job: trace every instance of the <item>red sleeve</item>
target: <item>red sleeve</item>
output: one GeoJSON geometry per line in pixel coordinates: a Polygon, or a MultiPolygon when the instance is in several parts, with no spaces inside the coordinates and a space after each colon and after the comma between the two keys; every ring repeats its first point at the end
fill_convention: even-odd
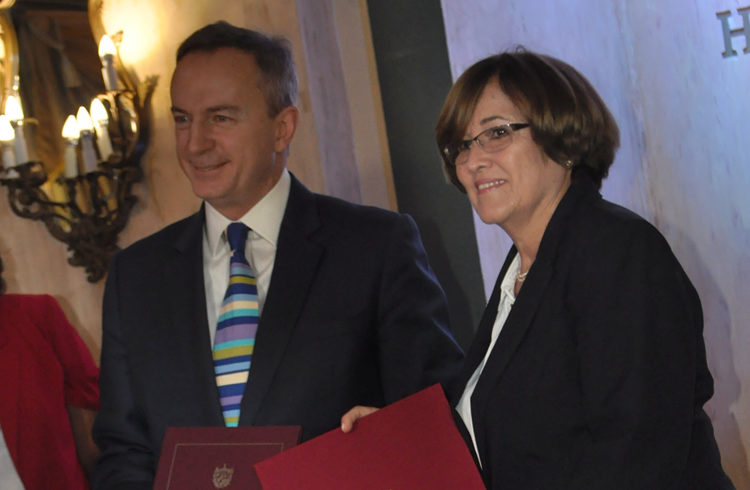
{"type": "Polygon", "coordinates": [[[38,296],[38,304],[29,313],[33,318],[34,322],[48,341],[55,353],[63,371],[64,377],[64,391],[66,404],[92,410],[99,410],[99,394],[98,383],[99,371],[93,360],[90,352],[75,329],[68,321],[64,313],[55,299],[48,295],[38,296]]]}

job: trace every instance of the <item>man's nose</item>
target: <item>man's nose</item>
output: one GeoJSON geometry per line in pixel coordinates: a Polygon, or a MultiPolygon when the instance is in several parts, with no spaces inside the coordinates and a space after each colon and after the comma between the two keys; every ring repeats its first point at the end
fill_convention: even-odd
{"type": "Polygon", "coordinates": [[[190,125],[187,144],[187,150],[193,154],[199,154],[205,152],[213,147],[214,141],[210,129],[207,124],[199,121],[195,121],[190,125]]]}

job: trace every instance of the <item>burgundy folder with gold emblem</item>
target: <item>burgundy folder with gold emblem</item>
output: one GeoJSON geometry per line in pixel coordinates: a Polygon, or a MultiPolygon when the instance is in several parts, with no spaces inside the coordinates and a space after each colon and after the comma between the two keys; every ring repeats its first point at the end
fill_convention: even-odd
{"type": "Polygon", "coordinates": [[[273,457],[258,463],[255,467],[264,490],[287,490],[291,489],[322,490],[446,489],[481,490],[485,488],[473,459],[454,423],[450,407],[439,385],[434,385],[357,421],[354,431],[345,434],[338,428],[273,457]]]}
{"type": "Polygon", "coordinates": [[[165,433],[154,486],[154,490],[179,490],[237,488],[255,490],[261,490],[261,486],[253,467],[255,463],[280,453],[298,443],[301,430],[299,426],[271,426],[267,427],[169,427],[165,433]]]}

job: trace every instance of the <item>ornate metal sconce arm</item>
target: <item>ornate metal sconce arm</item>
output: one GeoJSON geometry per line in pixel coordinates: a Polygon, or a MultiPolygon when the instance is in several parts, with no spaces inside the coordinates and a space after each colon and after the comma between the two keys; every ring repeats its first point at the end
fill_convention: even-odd
{"type": "MultiPolygon", "coordinates": [[[[97,96],[106,110],[106,119],[98,120],[97,137],[108,141],[107,152],[100,146],[97,154],[93,154],[93,140],[88,142],[88,150],[80,147],[70,161],[74,165],[83,159],[95,157],[95,170],[83,165],[84,171],[72,176],[60,176],[55,179],[50,179],[41,161],[24,162],[1,171],[0,183],[7,188],[10,207],[20,217],[42,221],[53,236],[67,245],[71,255],[68,260],[71,265],[85,267],[89,282],[97,282],[104,277],[112,254],[117,250],[117,237],[124,228],[137,198],[131,194],[133,184],[141,180],[143,175],[140,163],[147,146],[150,132],[150,101],[157,79],[152,77],[140,86],[142,97],[133,89],[111,90],[97,96]]],[[[135,87],[136,83],[127,74],[121,72],[126,87],[135,87]]]]}

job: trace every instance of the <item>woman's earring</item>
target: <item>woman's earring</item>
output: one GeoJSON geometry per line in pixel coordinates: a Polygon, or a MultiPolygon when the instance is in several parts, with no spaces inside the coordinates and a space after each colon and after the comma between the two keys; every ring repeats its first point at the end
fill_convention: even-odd
{"type": "Polygon", "coordinates": [[[572,168],[574,165],[572,161],[570,160],[566,160],[564,163],[564,167],[568,170],[572,169],[572,168]]]}

